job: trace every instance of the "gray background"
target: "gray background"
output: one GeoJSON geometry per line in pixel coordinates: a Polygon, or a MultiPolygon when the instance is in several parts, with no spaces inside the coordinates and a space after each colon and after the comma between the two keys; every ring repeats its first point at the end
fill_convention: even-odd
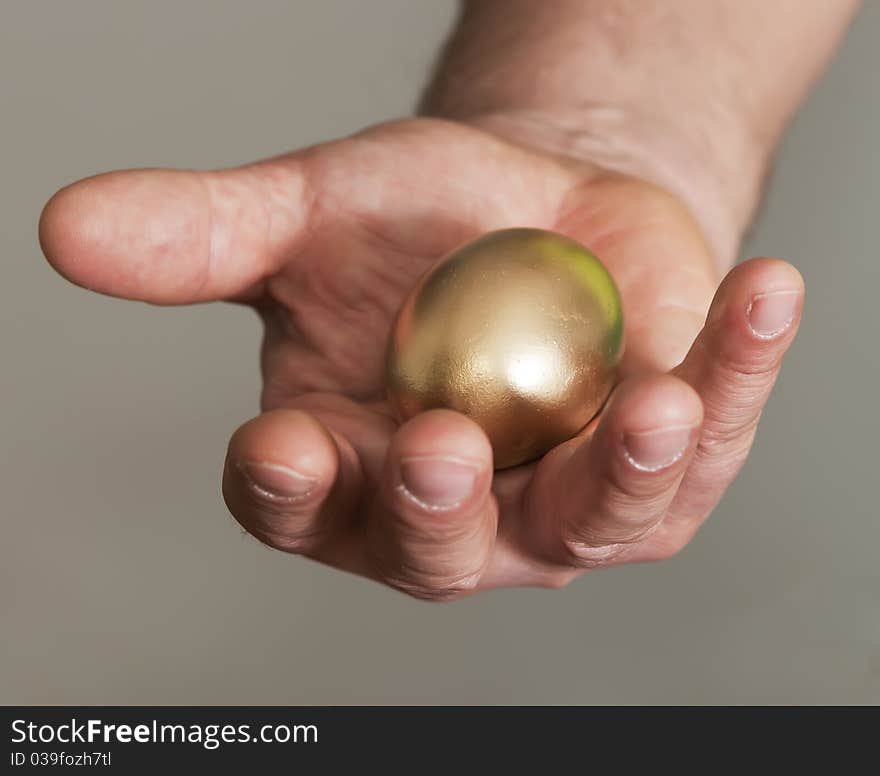
{"type": "Polygon", "coordinates": [[[228,434],[256,411],[258,320],[249,311],[228,306],[162,309],[93,296],[57,278],[39,256],[35,228],[41,204],[59,185],[114,166],[225,166],[343,133],[410,110],[455,8],[447,1],[181,2],[7,2],[0,7],[0,247],[2,253],[0,457],[2,532],[0,548],[0,701],[7,703],[749,703],[880,702],[880,523],[877,506],[878,380],[876,235],[880,177],[878,93],[880,3],[868,3],[837,60],[786,139],[763,215],[746,250],[790,257],[802,270],[809,286],[806,319],[744,472],[690,549],[667,563],[592,574],[563,591],[504,590],[450,605],[424,605],[370,583],[262,547],[239,532],[221,501],[217,482],[228,434]]]}

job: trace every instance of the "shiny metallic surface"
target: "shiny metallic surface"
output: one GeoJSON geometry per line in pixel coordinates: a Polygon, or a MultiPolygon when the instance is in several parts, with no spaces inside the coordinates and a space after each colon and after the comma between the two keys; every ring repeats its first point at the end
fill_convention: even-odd
{"type": "Polygon", "coordinates": [[[451,254],[428,272],[405,301],[393,325],[388,350],[387,370],[389,399],[402,420],[431,408],[452,408],[472,418],[485,430],[493,446],[496,468],[507,468],[536,458],[581,430],[601,407],[613,385],[623,342],[623,320],[619,294],[608,272],[596,257],[575,241],[555,233],[536,229],[516,228],[489,233],[451,254]]]}

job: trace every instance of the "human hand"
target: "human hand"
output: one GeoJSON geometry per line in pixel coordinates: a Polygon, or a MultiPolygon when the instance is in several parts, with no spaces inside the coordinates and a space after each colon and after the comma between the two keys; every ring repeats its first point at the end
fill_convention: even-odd
{"type": "Polygon", "coordinates": [[[562,586],[588,568],[667,558],[685,546],[736,474],[749,450],[758,420],[800,318],[803,282],[792,266],[774,259],[756,259],[736,267],[717,289],[717,273],[700,230],[680,201],[648,183],[604,171],[595,165],[511,143],[481,129],[440,120],[412,119],[385,124],[349,138],[244,167],[216,172],[153,170],[116,172],[81,181],[59,192],[47,205],[40,223],[41,244],[52,266],[72,281],[99,292],[161,304],[230,300],[254,305],[264,320],[262,414],[234,432],[222,478],[229,510],[252,535],[271,546],[386,582],[421,598],[446,599],[476,590],[515,585],[562,586]],[[383,353],[392,318],[420,275],[445,253],[485,231],[513,226],[541,227],[568,234],[596,252],[618,282],[624,305],[626,345],[619,384],[599,419],[536,462],[494,474],[489,442],[477,424],[452,411],[430,411],[399,426],[384,398],[383,353]]]}

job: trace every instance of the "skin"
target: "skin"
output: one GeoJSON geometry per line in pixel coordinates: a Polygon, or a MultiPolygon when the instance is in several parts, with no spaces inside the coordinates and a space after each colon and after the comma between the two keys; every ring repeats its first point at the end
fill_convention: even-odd
{"type": "MultiPolygon", "coordinates": [[[[496,29],[487,3],[479,3],[479,23],[466,13],[423,105],[423,112],[454,117],[404,119],[271,160],[222,171],[134,170],[99,175],[60,190],[47,204],[40,222],[40,241],[51,264],[70,281],[103,293],[162,305],[224,300],[253,305],[264,321],[262,413],[232,434],[223,475],[223,494],[234,517],[260,542],[392,585],[421,599],[446,600],[479,590],[514,585],[563,586],[588,569],[668,558],[684,547],[721,497],[748,454],[760,415],[800,321],[804,284],[794,267],[778,259],[758,258],[739,265],[719,283],[728,252],[722,235],[743,230],[735,215],[740,207],[720,202],[701,212],[688,205],[688,197],[657,184],[658,155],[643,147],[623,165],[610,165],[563,138],[550,107],[516,109],[475,79],[473,89],[484,93],[454,102],[455,73],[474,59],[466,46],[456,54],[454,41],[486,39],[496,29]],[[622,291],[627,343],[619,384],[602,413],[588,428],[535,463],[494,473],[488,439],[471,420],[450,411],[428,411],[399,426],[384,397],[383,352],[393,316],[421,274],[445,253],[490,229],[529,226],[556,230],[579,240],[600,255],[622,291]]],[[[560,4],[588,23],[599,4],[560,4]]],[[[819,69],[811,59],[802,72],[819,69]]]]}

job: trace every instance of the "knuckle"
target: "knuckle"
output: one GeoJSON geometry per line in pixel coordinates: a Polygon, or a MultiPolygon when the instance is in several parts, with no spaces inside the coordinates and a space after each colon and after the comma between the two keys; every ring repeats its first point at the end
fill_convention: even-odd
{"type": "Polygon", "coordinates": [[[438,603],[453,601],[463,597],[475,591],[479,585],[480,573],[458,577],[452,577],[420,575],[403,577],[384,576],[386,583],[411,597],[424,601],[438,603]]]}
{"type": "Polygon", "coordinates": [[[300,534],[288,534],[269,531],[242,524],[245,531],[262,544],[272,549],[291,554],[306,554],[314,545],[316,541],[316,535],[300,534]]]}
{"type": "Polygon", "coordinates": [[[428,587],[449,587],[466,586],[471,577],[478,578],[489,554],[493,534],[486,530],[486,525],[444,526],[442,530],[401,530],[399,525],[390,534],[382,530],[384,536],[374,544],[387,559],[376,559],[376,565],[390,576],[419,581],[428,587]]]}
{"type": "Polygon", "coordinates": [[[755,437],[761,417],[760,411],[745,421],[726,421],[716,418],[706,423],[695,455],[696,461],[703,465],[709,464],[720,469],[722,474],[725,470],[736,471],[748,455],[755,437]]]}
{"type": "Polygon", "coordinates": [[[683,451],[675,461],[657,470],[637,469],[628,463],[615,466],[600,497],[606,511],[613,514],[620,513],[626,514],[636,510],[643,514],[648,511],[654,511],[658,503],[663,501],[670,487],[679,477],[686,455],[683,451]]]}
{"type": "Polygon", "coordinates": [[[592,544],[582,540],[568,538],[563,541],[564,560],[569,566],[580,569],[589,569],[604,566],[617,559],[624,552],[628,545],[627,543],[598,544],[592,544]]]}
{"type": "Polygon", "coordinates": [[[277,505],[255,507],[254,503],[248,500],[243,501],[224,491],[224,495],[229,512],[245,531],[266,546],[289,553],[304,554],[321,541],[325,530],[321,521],[316,520],[316,511],[312,509],[296,509],[292,511],[282,509],[277,505]]]}
{"type": "Polygon", "coordinates": [[[736,355],[728,351],[723,353],[717,364],[720,380],[734,384],[745,382],[749,383],[762,384],[775,377],[782,363],[783,354],[777,349],[766,345],[764,349],[753,349],[747,357],[736,355]]]}
{"type": "Polygon", "coordinates": [[[447,514],[420,517],[412,513],[383,513],[382,519],[371,521],[367,534],[367,550],[369,561],[379,578],[391,586],[413,597],[429,601],[449,601],[465,596],[478,587],[490,557],[497,523],[497,511],[493,509],[490,516],[479,510],[472,515],[447,514]]]}
{"type": "Polygon", "coordinates": [[[707,439],[714,443],[737,439],[741,440],[752,437],[760,420],[764,405],[772,387],[768,384],[757,389],[754,387],[725,385],[718,391],[708,392],[704,399],[705,418],[700,435],[701,443],[705,444],[707,439]]]}
{"type": "Polygon", "coordinates": [[[406,549],[399,548],[389,554],[386,544],[381,541],[367,549],[369,561],[378,578],[390,586],[412,597],[427,601],[449,601],[465,596],[478,588],[486,563],[485,559],[450,558],[448,554],[439,551],[438,546],[420,547],[417,551],[411,546],[406,549]]]}
{"type": "Polygon", "coordinates": [[[270,546],[283,543],[287,547],[296,547],[313,543],[322,531],[317,524],[316,512],[312,510],[285,511],[274,509],[251,509],[239,508],[229,510],[237,521],[246,531],[270,546]]]}
{"type": "Polygon", "coordinates": [[[562,554],[566,565],[578,568],[590,568],[616,562],[625,554],[648,539],[661,525],[666,511],[666,500],[634,504],[630,503],[615,505],[607,499],[601,512],[592,512],[589,521],[573,521],[562,531],[562,554]]]}

